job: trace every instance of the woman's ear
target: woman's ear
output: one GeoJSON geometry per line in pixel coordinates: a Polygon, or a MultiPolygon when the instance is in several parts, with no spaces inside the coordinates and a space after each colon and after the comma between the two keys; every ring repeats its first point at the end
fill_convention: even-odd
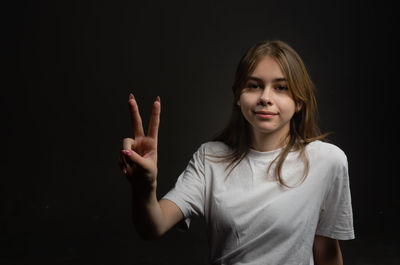
{"type": "Polygon", "coordinates": [[[240,100],[239,99],[236,103],[238,104],[236,105],[240,107],[241,105],[240,104],[240,100]]]}
{"type": "Polygon", "coordinates": [[[302,109],[303,103],[297,103],[296,106],[296,112],[298,112],[302,109]]]}

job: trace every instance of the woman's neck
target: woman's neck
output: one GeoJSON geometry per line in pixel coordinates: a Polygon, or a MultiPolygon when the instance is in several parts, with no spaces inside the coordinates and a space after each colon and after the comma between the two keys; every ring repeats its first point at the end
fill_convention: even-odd
{"type": "Polygon", "coordinates": [[[252,149],[262,152],[272,151],[283,147],[287,145],[288,141],[288,139],[287,135],[283,136],[280,134],[275,134],[253,133],[252,136],[252,149]]]}

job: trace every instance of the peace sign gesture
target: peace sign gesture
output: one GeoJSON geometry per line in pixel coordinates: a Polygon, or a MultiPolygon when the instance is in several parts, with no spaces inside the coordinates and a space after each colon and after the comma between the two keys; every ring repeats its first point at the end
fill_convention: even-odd
{"type": "Polygon", "coordinates": [[[140,189],[148,189],[155,190],[156,186],[157,172],[157,154],[158,132],[160,120],[161,104],[160,99],[158,96],[153,104],[152,111],[149,123],[147,136],[145,134],[143,129],[142,120],[139,111],[138,106],[133,94],[130,94],[128,102],[133,124],[134,134],[134,138],[127,138],[123,139],[123,149],[121,152],[121,168],[128,178],[128,179],[132,184],[140,189]]]}

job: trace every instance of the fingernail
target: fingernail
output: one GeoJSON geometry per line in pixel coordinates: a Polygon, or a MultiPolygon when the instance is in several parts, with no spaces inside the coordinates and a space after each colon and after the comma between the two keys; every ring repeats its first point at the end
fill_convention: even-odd
{"type": "Polygon", "coordinates": [[[128,169],[124,168],[122,170],[124,174],[127,174],[127,170],[128,169]]]}
{"type": "Polygon", "coordinates": [[[156,101],[160,102],[160,97],[158,95],[156,98],[156,101]]]}
{"type": "Polygon", "coordinates": [[[135,99],[133,94],[131,92],[129,95],[129,99],[135,99]]]}
{"type": "Polygon", "coordinates": [[[129,150],[122,150],[123,154],[128,155],[128,156],[132,154],[131,153],[129,150]]]}

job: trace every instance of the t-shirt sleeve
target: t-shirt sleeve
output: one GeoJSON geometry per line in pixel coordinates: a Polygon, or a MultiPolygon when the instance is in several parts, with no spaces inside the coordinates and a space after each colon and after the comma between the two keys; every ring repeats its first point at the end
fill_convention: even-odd
{"type": "Polygon", "coordinates": [[[176,226],[182,230],[188,230],[190,223],[190,217],[204,214],[204,202],[205,184],[204,161],[204,143],[193,155],[193,156],[185,169],[178,178],[174,187],[161,199],[167,199],[175,203],[181,210],[184,216],[184,220],[176,226]]]}
{"type": "Polygon", "coordinates": [[[317,235],[323,236],[340,240],[345,240],[354,239],[355,237],[353,225],[353,216],[352,212],[350,188],[347,159],[344,153],[340,160],[340,165],[335,168],[331,184],[328,187],[328,191],[323,202],[319,220],[316,232],[317,235]]]}

